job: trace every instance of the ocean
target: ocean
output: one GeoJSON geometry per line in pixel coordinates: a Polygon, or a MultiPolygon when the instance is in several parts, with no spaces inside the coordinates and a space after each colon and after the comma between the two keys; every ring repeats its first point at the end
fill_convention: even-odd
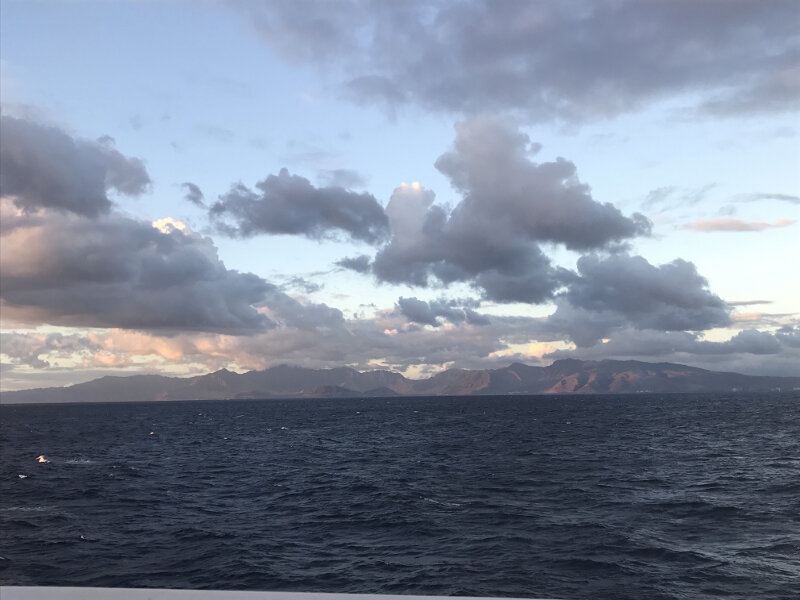
{"type": "Polygon", "coordinates": [[[800,394],[329,399],[11,406],[0,407],[0,583],[7,585],[53,585],[541,597],[572,599],[795,598],[800,594],[800,394]]]}

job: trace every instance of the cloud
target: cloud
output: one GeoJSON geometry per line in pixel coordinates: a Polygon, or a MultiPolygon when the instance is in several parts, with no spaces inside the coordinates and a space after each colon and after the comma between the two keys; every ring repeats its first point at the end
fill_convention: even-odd
{"type": "Polygon", "coordinates": [[[766,6],[747,0],[720,2],[642,2],[635,0],[578,0],[574,2],[472,0],[460,3],[425,1],[393,3],[339,2],[332,4],[312,2],[235,3],[267,44],[287,60],[314,64],[344,87],[357,102],[392,107],[413,103],[434,110],[471,114],[514,109],[534,119],[588,120],[612,116],[643,108],[657,101],[679,98],[699,112],[717,116],[777,113],[797,110],[800,85],[797,75],[798,49],[796,4],[791,0],[774,0],[766,6]]]}
{"type": "MultiPolygon", "coordinates": [[[[169,365],[173,367],[188,366],[199,371],[232,366],[245,369],[265,368],[277,364],[291,364],[319,368],[346,364],[366,369],[381,365],[400,370],[416,366],[437,368],[447,364],[469,367],[505,366],[510,359],[509,345],[530,340],[529,327],[536,324],[532,318],[496,317],[489,324],[478,326],[462,321],[443,330],[418,327],[394,310],[383,311],[371,319],[344,319],[340,312],[320,304],[304,304],[282,296],[286,302],[269,300],[274,324],[272,328],[246,336],[204,332],[181,332],[167,334],[120,329],[96,330],[80,336],[72,361],[87,368],[103,367],[112,370],[123,365],[133,368],[144,363],[150,370],[169,365]]],[[[18,334],[22,337],[35,337],[25,343],[35,349],[42,346],[39,334],[18,334]]],[[[40,358],[49,359],[54,355],[43,352],[40,358]]],[[[528,359],[537,360],[533,354],[528,359]]],[[[20,353],[28,356],[30,351],[20,353]]]]}
{"type": "Polygon", "coordinates": [[[74,334],[51,333],[47,334],[33,333],[0,332],[0,346],[2,353],[10,358],[13,364],[22,364],[38,369],[46,368],[51,366],[51,362],[40,357],[45,354],[50,360],[61,357],[68,359],[81,352],[89,349],[93,346],[85,336],[74,334]]]}
{"type": "Polygon", "coordinates": [[[344,86],[345,90],[344,96],[360,105],[368,105],[373,104],[383,108],[392,120],[396,117],[396,107],[405,103],[409,96],[399,85],[387,77],[376,75],[362,75],[347,81],[344,86]]]}
{"type": "Polygon", "coordinates": [[[610,203],[600,203],[592,198],[589,187],[578,180],[576,165],[560,157],[554,162],[535,163],[529,158],[530,139],[509,122],[489,117],[477,117],[456,124],[456,137],[452,150],[440,156],[436,162],[436,168],[449,178],[453,186],[464,194],[464,199],[454,211],[454,218],[464,221],[463,226],[472,226],[474,220],[499,225],[527,238],[563,244],[569,249],[584,250],[601,247],[650,232],[650,225],[643,215],[636,214],[631,218],[626,217],[610,203]]]}
{"type": "Polygon", "coordinates": [[[371,258],[367,255],[360,255],[353,257],[347,257],[335,262],[336,265],[345,269],[352,270],[359,273],[368,273],[371,267],[371,258]]]}
{"type": "Polygon", "coordinates": [[[716,218],[707,220],[700,220],[689,223],[684,226],[685,229],[701,232],[749,232],[762,231],[766,229],[787,227],[795,223],[795,220],[784,219],[780,219],[774,223],[748,221],[732,218],[716,218]]]}
{"type": "Polygon", "coordinates": [[[661,213],[669,210],[673,210],[679,207],[692,206],[696,205],[707,199],[709,193],[717,187],[717,183],[710,183],[699,187],[691,188],[678,188],[674,186],[666,186],[657,188],[650,191],[640,206],[644,209],[654,209],[658,207],[661,213]]]}
{"type": "Polygon", "coordinates": [[[753,77],[751,84],[737,93],[720,93],[708,99],[700,108],[704,112],[721,116],[737,116],[743,114],[761,115],[800,110],[800,51],[796,43],[790,48],[774,57],[764,65],[764,69],[753,77]]]}
{"type": "Polygon", "coordinates": [[[609,338],[588,347],[556,350],[545,355],[545,359],[576,358],[587,360],[615,359],[628,360],[643,360],[687,364],[713,370],[731,371],[759,375],[797,376],[800,362],[800,344],[797,335],[799,331],[787,325],[774,333],[754,330],[744,330],[723,341],[702,340],[696,332],[645,330],[630,327],[621,329],[611,334],[609,338]]]}
{"type": "Polygon", "coordinates": [[[541,302],[549,299],[571,276],[567,270],[553,267],[539,245],[544,242],[558,243],[575,250],[610,248],[638,235],[648,235],[650,222],[640,214],[627,217],[609,203],[603,204],[593,199],[588,186],[579,182],[574,164],[564,159],[537,164],[529,158],[530,140],[508,121],[479,117],[457,124],[454,148],[438,158],[436,166],[462,195],[462,199],[451,211],[434,203],[435,195],[418,184],[404,185],[395,190],[386,208],[392,234],[388,243],[377,252],[371,270],[380,281],[425,286],[463,281],[479,289],[486,298],[501,302],[541,302]]]}
{"type": "Polygon", "coordinates": [[[207,137],[214,142],[222,144],[227,144],[233,141],[236,135],[231,130],[214,125],[204,124],[206,125],[198,125],[194,128],[197,132],[207,137]]]}
{"type": "Polygon", "coordinates": [[[290,174],[286,169],[282,169],[277,176],[271,175],[255,185],[258,191],[254,191],[241,184],[236,185],[210,208],[209,214],[220,232],[233,237],[250,237],[260,234],[294,234],[316,239],[331,237],[337,233],[345,234],[354,240],[376,243],[388,235],[388,222],[382,207],[371,194],[350,192],[340,187],[315,188],[306,178],[290,174]]]}
{"type": "Polygon", "coordinates": [[[470,325],[490,325],[490,319],[469,308],[458,308],[455,302],[443,300],[439,300],[428,302],[412,297],[408,298],[400,297],[397,303],[398,310],[409,322],[436,327],[440,326],[439,317],[448,322],[454,324],[466,323],[470,325]]]}
{"type": "Polygon", "coordinates": [[[299,164],[305,166],[313,167],[317,168],[321,164],[328,164],[334,161],[340,160],[340,158],[335,152],[303,139],[291,139],[286,144],[286,151],[278,158],[286,164],[295,165],[299,164]]]}
{"type": "Polygon", "coordinates": [[[185,182],[180,185],[185,191],[184,199],[196,206],[204,208],[205,206],[204,195],[201,189],[195,184],[191,182],[185,182]]]}
{"type": "Polygon", "coordinates": [[[794,317],[797,313],[792,312],[786,313],[768,313],[759,311],[747,312],[742,312],[736,311],[731,314],[733,325],[742,327],[746,326],[752,329],[772,329],[786,324],[787,318],[794,317]]]}
{"type": "MultiPolygon", "coordinates": [[[[278,300],[268,300],[274,324],[272,328],[245,336],[203,332],[182,332],[167,334],[116,329],[90,332],[68,341],[75,353],[70,359],[86,368],[102,367],[112,371],[123,364],[139,370],[143,364],[150,370],[169,365],[174,368],[183,365],[197,372],[227,367],[255,369],[286,363],[318,368],[346,364],[363,369],[382,367],[403,371],[436,370],[446,366],[468,368],[489,368],[507,365],[512,359],[535,364],[552,346],[535,340],[551,339],[543,331],[543,320],[538,318],[494,316],[489,323],[478,327],[456,318],[457,323],[440,316],[436,328],[420,327],[396,308],[378,312],[374,318],[344,319],[341,313],[323,305],[300,302],[279,294],[278,300]]],[[[724,369],[735,365],[745,372],[784,374],[797,374],[798,330],[788,326],[779,334],[745,331],[724,342],[706,342],[693,332],[644,330],[629,326],[614,331],[607,343],[598,343],[590,347],[555,351],[544,356],[549,359],[568,356],[590,359],[607,358],[645,358],[651,360],[667,360],[724,369]]],[[[45,347],[42,334],[33,334],[13,352],[15,364],[20,364],[36,350],[45,347]]],[[[42,352],[36,358],[51,363],[55,356],[70,357],[68,352],[55,349],[42,352]]],[[[455,308],[459,302],[441,299],[427,305],[441,303],[455,308]]],[[[3,339],[3,349],[10,348],[3,339]]]]}
{"type": "Polygon", "coordinates": [[[641,328],[652,328],[668,330],[701,330],[730,324],[729,309],[725,302],[709,290],[707,280],[700,275],[693,263],[680,259],[658,266],[652,265],[642,257],[617,254],[602,258],[591,254],[579,259],[577,265],[580,278],[572,282],[563,297],[574,307],[590,310],[609,310],[625,315],[630,322],[641,328]]]}
{"type": "Polygon", "coordinates": [[[366,183],[365,178],[356,171],[349,169],[333,169],[331,170],[323,170],[318,173],[319,178],[327,187],[356,188],[363,187],[366,183]]]}
{"type": "Polygon", "coordinates": [[[380,282],[405,283],[422,287],[461,281],[469,283],[481,291],[485,297],[499,302],[520,301],[539,302],[548,299],[561,284],[565,271],[552,267],[549,260],[534,241],[507,236],[502,230],[494,230],[488,222],[485,228],[468,229],[453,222],[442,207],[433,205],[433,193],[421,187],[406,186],[396,189],[386,209],[392,231],[392,237],[389,243],[378,251],[372,265],[372,272],[380,282]]]}
{"type": "MultiPolygon", "coordinates": [[[[565,336],[579,344],[577,351],[557,353],[591,358],[618,357],[630,352],[633,357],[670,357],[673,361],[697,364],[706,361],[712,366],[727,368],[724,356],[748,369],[754,366],[740,356],[770,357],[774,362],[762,368],[772,372],[788,372],[786,356],[797,343],[797,331],[787,326],[774,336],[761,332],[743,332],[724,344],[703,341],[695,331],[653,329],[687,324],[672,321],[671,311],[681,307],[695,315],[694,325],[712,324],[714,320],[702,308],[720,309],[691,264],[653,266],[639,257],[597,259],[602,266],[580,264],[575,277],[585,280],[577,295],[559,294],[556,314],[543,318],[497,316],[487,317],[472,310],[474,300],[441,298],[431,301],[401,297],[394,308],[378,311],[374,317],[346,319],[336,308],[291,297],[274,286],[267,286],[258,305],[258,312],[268,320],[268,325],[238,336],[222,329],[132,331],[128,329],[95,330],[68,342],[73,351],[59,350],[38,334],[11,347],[3,339],[3,349],[12,348],[15,364],[36,364],[38,369],[62,355],[87,368],[141,368],[144,360],[150,370],[165,365],[186,365],[198,371],[229,366],[248,369],[288,363],[312,367],[348,365],[369,369],[379,365],[395,369],[438,369],[445,365],[470,368],[503,366],[513,359],[535,363],[548,346],[542,342],[563,340],[565,336]],[[596,294],[598,305],[587,306],[580,299],[590,292],[585,286],[612,292],[596,294]],[[618,303],[616,294],[636,289],[629,305],[618,303]],[[588,341],[580,348],[580,335],[588,335],[588,341]],[[607,344],[600,343],[600,338],[611,338],[607,344]]],[[[160,235],[190,235],[178,229],[165,227],[168,233],[156,232],[160,235]]],[[[708,313],[724,319],[727,313],[708,313]]],[[[101,286],[94,291],[105,294],[101,286]]]]}
{"type": "MultiPolygon", "coordinates": [[[[248,369],[286,363],[315,367],[350,365],[360,368],[374,368],[379,365],[400,370],[423,368],[436,370],[447,364],[470,368],[504,365],[512,358],[538,360],[539,353],[528,354],[518,345],[529,343],[540,329],[540,320],[531,318],[494,316],[490,319],[471,309],[477,304],[471,299],[441,299],[422,303],[438,316],[435,328],[421,327],[407,318],[397,307],[377,311],[373,317],[346,319],[339,309],[290,296],[274,286],[267,288],[257,305],[258,313],[268,320],[268,326],[253,329],[246,335],[232,335],[238,331],[226,331],[221,328],[171,329],[150,328],[151,323],[138,321],[143,329],[129,329],[135,323],[114,318],[122,327],[81,332],[76,340],[74,353],[67,357],[73,364],[86,369],[104,368],[116,373],[121,367],[131,372],[173,370],[200,372],[225,366],[248,369]]],[[[41,334],[28,332],[18,334],[14,354],[11,362],[20,365],[37,359],[39,368],[56,369],[54,349],[46,348],[41,334]]],[[[84,320],[81,315],[72,315],[59,324],[80,324],[84,320]]],[[[106,320],[95,319],[90,324],[96,327],[107,327],[106,320]]],[[[102,297],[107,293],[100,285],[93,290],[102,297]]],[[[170,235],[187,235],[179,230],[170,230],[170,235]]],[[[4,305],[3,317],[12,317],[4,305]]],[[[55,293],[62,297],[66,294],[59,290],[55,293]]],[[[30,324],[41,322],[30,318],[30,324]]],[[[63,381],[73,381],[65,375],[63,381]]]]}
{"type": "Polygon", "coordinates": [[[108,213],[113,205],[107,191],[112,190],[128,196],[136,196],[145,192],[152,183],[141,159],[127,157],[113,148],[111,139],[106,136],[99,142],[75,138],[58,128],[8,116],[1,116],[2,133],[0,140],[0,186],[3,196],[12,197],[15,205],[27,212],[34,212],[40,209],[53,209],[93,218],[108,213]]]}
{"type": "Polygon", "coordinates": [[[509,317],[493,317],[489,325],[475,326],[464,321],[447,328],[426,328],[410,322],[396,310],[380,312],[375,318],[361,319],[324,320],[315,326],[304,328],[280,325],[261,334],[238,338],[230,342],[228,356],[246,368],[263,368],[270,365],[285,363],[320,368],[346,364],[362,368],[374,368],[379,365],[403,371],[412,366],[440,367],[447,364],[468,368],[507,365],[509,358],[498,358],[495,353],[507,351],[510,344],[523,344],[531,341],[531,328],[537,328],[536,319],[509,317]]]}
{"type": "Polygon", "coordinates": [[[658,266],[653,265],[640,256],[617,254],[604,258],[594,255],[583,256],[577,261],[578,274],[558,297],[556,310],[546,321],[546,329],[554,336],[563,335],[581,347],[590,347],[613,332],[630,327],[643,330],[649,329],[663,331],[698,331],[731,325],[730,307],[708,289],[707,281],[698,273],[694,264],[680,259],[658,266]]]}
{"type": "Polygon", "coordinates": [[[776,336],[781,342],[790,347],[800,349],[800,326],[796,325],[786,325],[779,328],[776,333],[776,336]]]}
{"type": "Polygon", "coordinates": [[[320,3],[313,0],[300,0],[292,3],[274,2],[260,6],[247,1],[231,2],[245,12],[264,40],[284,56],[291,59],[324,63],[336,57],[356,50],[358,46],[351,28],[357,27],[362,20],[362,10],[356,2],[320,3]]]}
{"type": "Polygon", "coordinates": [[[671,357],[671,360],[686,360],[690,357],[723,356],[738,354],[761,355],[778,355],[790,344],[782,342],[780,337],[772,333],[753,330],[744,330],[740,331],[727,340],[718,342],[699,339],[698,334],[682,331],[663,331],[648,329],[643,330],[627,327],[613,333],[609,338],[585,348],[557,350],[549,354],[547,358],[561,358],[578,357],[584,359],[671,357]]]}
{"type": "Polygon", "coordinates": [[[703,341],[698,343],[693,353],[702,354],[723,354],[742,353],[764,355],[771,355],[778,354],[781,350],[782,345],[779,339],[772,333],[749,329],[741,331],[725,342],[715,342],[703,341]]]}
{"type": "Polygon", "coordinates": [[[676,192],[676,186],[661,186],[663,187],[656,188],[650,191],[641,205],[643,209],[646,209],[662,203],[676,192]]]}
{"type": "Polygon", "coordinates": [[[257,276],[227,269],[217,256],[217,250],[210,239],[193,233],[179,223],[166,220],[155,225],[113,214],[93,220],[41,210],[34,218],[5,210],[0,261],[4,281],[0,293],[4,318],[34,324],[46,323],[69,326],[118,327],[131,329],[213,331],[242,334],[263,330],[271,325],[269,319],[255,309],[275,287],[257,276]]]}
{"type": "Polygon", "coordinates": [[[734,307],[739,306],[750,306],[755,305],[770,304],[774,302],[771,300],[761,300],[756,299],[756,300],[731,301],[725,302],[730,306],[734,307]]]}
{"type": "Polygon", "coordinates": [[[268,294],[262,306],[262,310],[273,322],[282,327],[300,331],[315,331],[322,332],[341,327],[344,323],[343,313],[339,309],[331,307],[323,303],[303,302],[276,289],[272,289],[268,294]]]}
{"type": "Polygon", "coordinates": [[[780,193],[756,193],[754,194],[747,194],[739,196],[739,201],[750,202],[755,202],[765,200],[773,200],[787,202],[793,204],[800,204],[800,196],[780,193]]]}
{"type": "Polygon", "coordinates": [[[299,290],[306,294],[310,294],[318,292],[322,290],[324,286],[323,285],[306,279],[300,276],[292,276],[286,279],[288,280],[281,286],[284,289],[289,289],[291,288],[299,290]]]}

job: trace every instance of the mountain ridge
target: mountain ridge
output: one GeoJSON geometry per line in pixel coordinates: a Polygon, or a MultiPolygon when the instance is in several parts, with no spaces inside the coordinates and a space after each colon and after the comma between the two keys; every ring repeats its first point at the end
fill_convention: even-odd
{"type": "Polygon", "coordinates": [[[544,367],[515,362],[505,367],[492,369],[450,369],[422,379],[410,379],[397,372],[386,370],[358,371],[349,367],[313,369],[289,365],[280,365],[263,370],[238,373],[226,369],[191,377],[173,377],[161,375],[106,376],[87,382],[66,387],[40,388],[0,393],[0,404],[201,400],[276,398],[481,395],[600,394],[787,391],[800,389],[800,377],[752,376],[729,372],[719,372],[673,363],[651,363],[640,361],[560,359],[544,367]]]}

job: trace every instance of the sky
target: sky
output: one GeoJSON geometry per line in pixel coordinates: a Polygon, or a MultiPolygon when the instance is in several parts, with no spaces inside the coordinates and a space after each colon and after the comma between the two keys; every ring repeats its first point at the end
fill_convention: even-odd
{"type": "Polygon", "coordinates": [[[795,1],[502,1],[51,2],[3,0],[0,10],[0,389],[9,390],[77,383],[105,375],[148,373],[192,375],[223,368],[240,371],[285,364],[315,367],[389,368],[417,378],[449,368],[495,368],[517,361],[542,366],[560,358],[666,361],[751,374],[800,375],[800,98],[800,11],[795,1]]]}

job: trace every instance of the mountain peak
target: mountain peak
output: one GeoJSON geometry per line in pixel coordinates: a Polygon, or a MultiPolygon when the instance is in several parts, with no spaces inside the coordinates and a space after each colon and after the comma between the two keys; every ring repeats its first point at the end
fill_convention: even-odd
{"type": "Polygon", "coordinates": [[[568,367],[572,368],[581,366],[587,362],[579,359],[571,358],[561,358],[554,361],[550,366],[553,367],[568,367]]]}

